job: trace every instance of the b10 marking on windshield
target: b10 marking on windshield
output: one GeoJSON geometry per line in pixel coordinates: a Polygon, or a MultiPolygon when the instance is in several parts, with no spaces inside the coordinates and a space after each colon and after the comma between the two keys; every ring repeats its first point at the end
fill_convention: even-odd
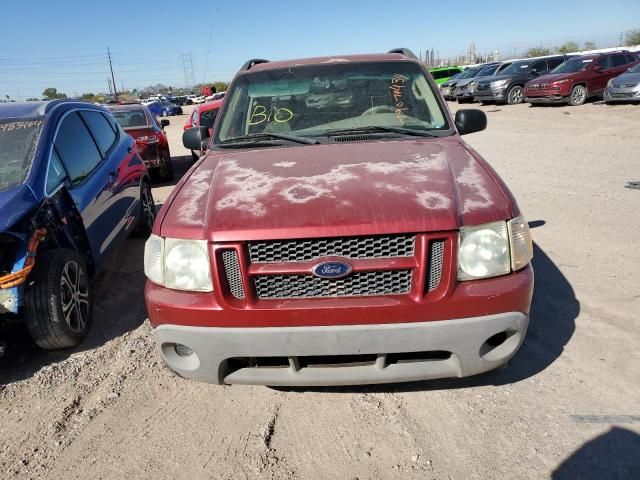
{"type": "Polygon", "coordinates": [[[3,133],[6,132],[10,132],[15,130],[26,129],[35,127],[39,127],[42,123],[42,120],[35,120],[31,121],[23,121],[4,123],[0,124],[0,129],[3,133]]]}
{"type": "Polygon", "coordinates": [[[256,104],[250,117],[248,125],[253,126],[261,124],[267,121],[271,122],[272,120],[277,123],[285,123],[293,118],[294,114],[290,109],[283,107],[272,107],[268,112],[266,107],[260,104],[256,104]]]}
{"type": "Polygon", "coordinates": [[[403,91],[402,89],[406,88],[406,82],[409,78],[397,73],[392,76],[390,88],[392,92],[393,99],[395,103],[395,114],[398,120],[403,123],[406,117],[404,113],[408,108],[404,106],[403,91]]]}

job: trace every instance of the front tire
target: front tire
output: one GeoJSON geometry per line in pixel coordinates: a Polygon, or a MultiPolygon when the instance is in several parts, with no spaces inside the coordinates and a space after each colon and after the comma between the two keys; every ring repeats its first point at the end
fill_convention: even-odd
{"type": "Polygon", "coordinates": [[[573,87],[570,95],[568,104],[571,106],[576,106],[583,105],[587,98],[587,92],[586,88],[582,85],[577,85],[573,87]]]}
{"type": "Polygon", "coordinates": [[[507,103],[510,105],[519,104],[523,102],[524,98],[524,91],[522,87],[516,85],[511,88],[508,93],[507,98],[507,103]]]}
{"type": "Polygon", "coordinates": [[[90,328],[93,305],[90,283],[86,263],[83,257],[74,251],[66,249],[44,250],[38,255],[34,269],[28,279],[25,298],[25,320],[28,331],[37,345],[48,350],[75,346],[86,336],[90,328]]]}

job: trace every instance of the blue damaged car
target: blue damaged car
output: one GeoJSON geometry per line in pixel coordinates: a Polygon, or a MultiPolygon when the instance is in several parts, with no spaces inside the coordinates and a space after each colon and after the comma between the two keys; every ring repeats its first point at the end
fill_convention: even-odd
{"type": "Polygon", "coordinates": [[[105,264],[110,255],[132,231],[148,236],[155,220],[155,210],[148,173],[132,138],[123,131],[110,112],[100,106],[64,100],[60,101],[0,104],[0,324],[12,320],[24,321],[34,341],[44,349],[66,348],[79,343],[90,328],[93,301],[91,279],[105,264]]]}

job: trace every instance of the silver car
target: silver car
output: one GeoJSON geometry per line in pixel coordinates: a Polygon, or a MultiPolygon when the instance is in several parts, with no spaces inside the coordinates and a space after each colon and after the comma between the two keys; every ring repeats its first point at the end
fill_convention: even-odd
{"type": "Polygon", "coordinates": [[[609,103],[614,102],[640,101],[640,62],[621,75],[610,80],[609,81],[603,95],[605,102],[609,103]]]}

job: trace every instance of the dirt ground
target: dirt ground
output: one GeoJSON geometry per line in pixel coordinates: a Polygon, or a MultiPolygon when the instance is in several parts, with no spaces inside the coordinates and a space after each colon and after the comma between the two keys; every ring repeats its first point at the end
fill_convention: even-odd
{"type": "MultiPolygon", "coordinates": [[[[13,328],[10,348],[0,366],[0,478],[105,479],[315,479],[489,479],[640,479],[640,248],[640,191],[623,187],[628,181],[640,180],[640,105],[607,106],[597,102],[578,107],[486,106],[488,130],[465,138],[489,160],[509,185],[534,229],[536,285],[530,329],[522,348],[506,368],[471,378],[381,386],[286,390],[243,386],[223,387],[184,381],[163,368],[150,339],[143,301],[143,241],[131,239],[99,282],[93,329],[87,340],[73,351],[43,352],[32,345],[22,329],[13,328]]],[[[179,139],[190,108],[184,116],[171,118],[169,131],[177,174],[191,166],[179,139]]],[[[155,188],[157,203],[164,201],[172,185],[155,188]]]]}

